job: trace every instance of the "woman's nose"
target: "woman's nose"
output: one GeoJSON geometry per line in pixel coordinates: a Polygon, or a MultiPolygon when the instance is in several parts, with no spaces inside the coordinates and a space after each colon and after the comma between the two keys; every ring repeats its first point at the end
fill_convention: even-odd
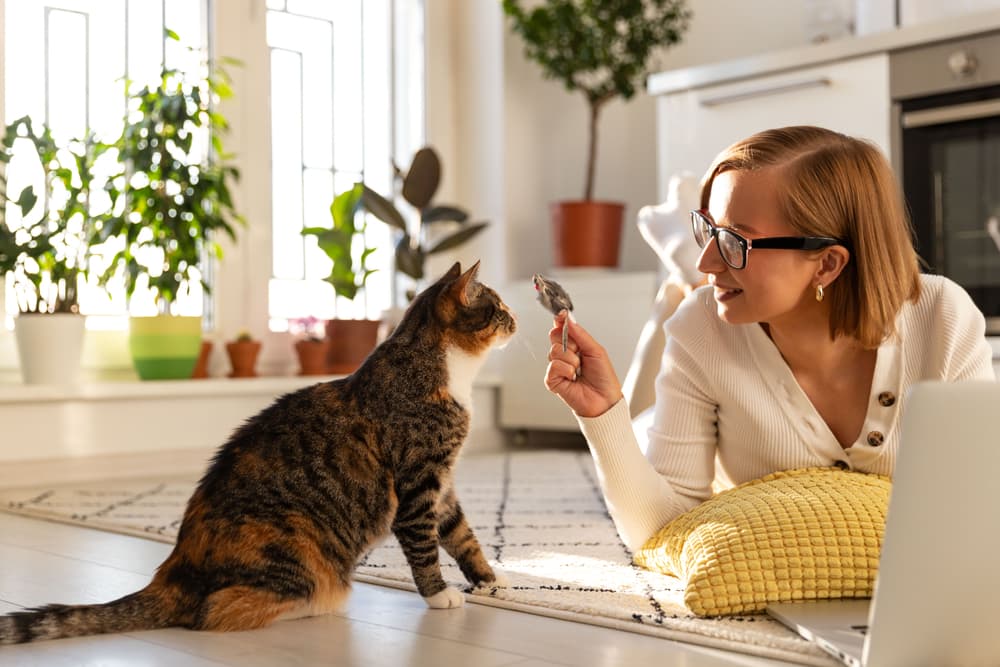
{"type": "Polygon", "coordinates": [[[713,237],[705,245],[701,250],[696,266],[699,271],[706,274],[715,274],[720,273],[725,270],[726,266],[719,251],[717,238],[713,237]]]}

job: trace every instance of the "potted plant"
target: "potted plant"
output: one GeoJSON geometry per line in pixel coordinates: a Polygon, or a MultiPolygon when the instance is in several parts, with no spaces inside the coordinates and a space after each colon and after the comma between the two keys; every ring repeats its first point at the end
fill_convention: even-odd
{"type": "MultiPolygon", "coordinates": [[[[220,233],[235,241],[237,226],[246,222],[235,210],[229,186],[240,176],[222,147],[222,136],[229,130],[227,120],[212,106],[231,95],[228,76],[223,69],[210,65],[204,73],[194,74],[163,68],[157,85],[144,86],[128,95],[129,108],[123,132],[114,144],[123,169],[106,186],[114,202],[114,210],[98,223],[98,241],[118,239],[119,247],[103,279],[121,276],[130,305],[139,283],[150,292],[157,305],[158,317],[131,317],[129,344],[137,374],[143,379],[191,377],[201,346],[201,317],[179,317],[174,306],[178,296],[189,292],[193,284],[200,284],[207,294],[211,290],[199,265],[208,258],[221,258],[220,233]]],[[[168,36],[177,40],[177,35],[167,30],[168,36]]]]}
{"type": "Polygon", "coordinates": [[[241,331],[234,340],[226,344],[226,349],[232,369],[229,377],[237,378],[256,377],[257,373],[255,369],[256,363],[261,347],[260,341],[254,340],[251,334],[247,331],[241,331]]]}
{"type": "Polygon", "coordinates": [[[416,209],[419,215],[416,231],[412,231],[403,215],[391,201],[365,186],[360,203],[363,208],[384,222],[402,232],[395,248],[395,266],[398,271],[414,280],[414,285],[406,295],[411,301],[425,275],[425,264],[429,256],[456,248],[484,230],[489,222],[470,222],[468,212],[455,205],[434,204],[433,199],[440,185],[442,169],[440,159],[435,150],[428,146],[417,151],[405,172],[394,166],[395,182],[403,199],[416,209]]]}
{"type": "MultiPolygon", "coordinates": [[[[332,262],[331,272],[324,280],[332,285],[335,294],[353,301],[364,288],[368,278],[375,270],[368,267],[367,260],[376,249],[366,245],[364,236],[365,222],[361,203],[366,187],[361,183],[357,183],[350,189],[336,196],[330,207],[332,227],[309,227],[302,230],[303,235],[315,237],[318,245],[332,262]]],[[[335,318],[327,321],[326,328],[328,343],[326,372],[332,374],[352,373],[377,344],[380,320],[335,318]]]]}
{"type": "Polygon", "coordinates": [[[35,125],[27,115],[5,127],[0,150],[0,278],[10,275],[18,309],[15,331],[22,375],[26,383],[72,383],[78,375],[86,319],[79,313],[78,282],[86,276],[92,220],[89,205],[93,163],[104,149],[89,136],[83,140],[71,140],[62,145],[57,143],[48,127],[35,125]],[[13,199],[8,192],[7,168],[12,160],[36,160],[41,172],[42,189],[37,192],[34,184],[25,185],[13,199]]]}
{"type": "Polygon", "coordinates": [[[568,91],[581,91],[589,107],[588,142],[585,185],[582,200],[552,203],[551,208],[556,266],[617,266],[624,204],[593,200],[599,117],[605,105],[616,98],[631,99],[654,66],[653,57],[656,50],[679,42],[691,16],[684,0],[549,0],[527,3],[520,0],[503,0],[503,10],[510,19],[513,31],[524,39],[526,57],[540,65],[545,77],[560,80],[568,91]]]}
{"type": "Polygon", "coordinates": [[[294,345],[300,368],[299,375],[307,376],[327,374],[327,363],[328,341],[325,336],[325,328],[323,322],[314,317],[307,317],[290,320],[290,333],[298,337],[294,345]]]}

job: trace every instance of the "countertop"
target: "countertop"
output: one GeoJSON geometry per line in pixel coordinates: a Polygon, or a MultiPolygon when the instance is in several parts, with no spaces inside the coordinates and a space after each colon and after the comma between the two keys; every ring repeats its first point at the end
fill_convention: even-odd
{"type": "Polygon", "coordinates": [[[736,81],[746,78],[824,64],[876,53],[890,52],[952,39],[971,36],[1000,30],[1000,11],[993,10],[985,12],[978,12],[857,37],[850,37],[818,44],[762,54],[739,59],[656,73],[650,76],[647,82],[647,90],[652,96],[696,89],[714,84],[736,81]]]}

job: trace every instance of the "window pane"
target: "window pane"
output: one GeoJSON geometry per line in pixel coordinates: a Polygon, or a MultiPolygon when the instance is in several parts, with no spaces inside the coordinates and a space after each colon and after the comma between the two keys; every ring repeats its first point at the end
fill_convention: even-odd
{"type": "MultiPolygon", "coordinates": [[[[366,113],[377,108],[364,99],[364,75],[361,42],[362,33],[360,1],[341,1],[338,5],[341,9],[335,22],[334,85],[334,100],[356,100],[360,103],[337,104],[333,118],[334,136],[334,165],[339,170],[363,171],[365,148],[363,144],[366,113]]],[[[386,79],[371,81],[374,86],[386,88],[386,79]]],[[[387,51],[386,42],[382,42],[381,51],[387,51]]]]}
{"type": "Polygon", "coordinates": [[[48,52],[47,121],[57,142],[63,143],[73,137],[83,137],[88,128],[87,107],[87,15],[59,10],[50,10],[47,14],[48,52]]]}
{"type": "Polygon", "coordinates": [[[275,48],[271,55],[271,99],[282,101],[272,104],[272,163],[273,241],[274,277],[286,279],[302,278],[304,273],[303,242],[300,232],[303,226],[302,169],[301,55],[275,48]]]}
{"type": "MultiPolygon", "coordinates": [[[[303,154],[304,166],[330,169],[333,165],[332,129],[333,103],[331,24],[327,21],[305,18],[271,11],[268,18],[268,42],[272,48],[294,53],[298,56],[301,72],[296,75],[299,80],[309,82],[304,88],[300,87],[298,100],[302,100],[296,112],[299,120],[295,123],[304,130],[303,154]]],[[[274,109],[296,101],[272,97],[274,109]]],[[[356,92],[349,97],[357,97],[356,92]]]]}
{"type": "Polygon", "coordinates": [[[129,80],[140,86],[154,84],[158,81],[163,62],[164,47],[163,32],[163,7],[162,0],[129,0],[127,6],[127,56],[128,60],[127,73],[129,80]]]}
{"type": "Polygon", "coordinates": [[[343,5],[356,0],[337,0],[333,1],[329,0],[288,0],[287,7],[287,12],[324,19],[331,21],[338,19],[343,5]]]}

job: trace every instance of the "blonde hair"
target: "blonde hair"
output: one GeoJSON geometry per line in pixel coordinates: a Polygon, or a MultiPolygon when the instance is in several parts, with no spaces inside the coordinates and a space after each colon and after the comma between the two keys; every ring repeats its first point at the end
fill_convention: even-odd
{"type": "Polygon", "coordinates": [[[832,286],[826,286],[830,304],[830,336],[846,335],[857,339],[865,348],[874,348],[896,333],[895,320],[906,299],[914,301],[920,296],[919,259],[914,247],[913,231],[899,186],[884,154],[872,143],[818,127],[795,126],[763,131],[726,148],[711,165],[702,184],[700,207],[707,209],[715,176],[726,171],[750,171],[773,167],[780,169],[778,200],[782,219],[804,236],[826,236],[844,240],[852,256],[832,286]]]}

